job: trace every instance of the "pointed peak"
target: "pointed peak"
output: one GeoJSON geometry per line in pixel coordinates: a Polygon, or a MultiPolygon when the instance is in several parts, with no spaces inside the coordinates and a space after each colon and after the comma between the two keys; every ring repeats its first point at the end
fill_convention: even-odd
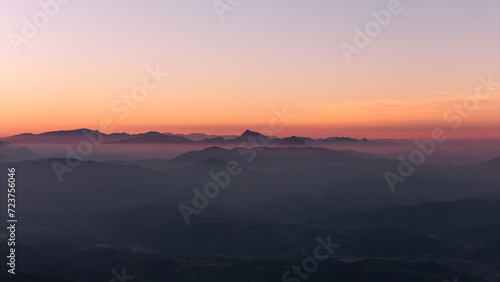
{"type": "Polygon", "coordinates": [[[250,131],[252,130],[247,129],[242,135],[257,134],[258,134],[258,132],[250,131]]]}
{"type": "Polygon", "coordinates": [[[306,146],[306,143],[300,138],[294,135],[293,136],[284,138],[282,140],[279,144],[279,146],[296,146],[301,147],[306,146]]]}
{"type": "Polygon", "coordinates": [[[256,136],[262,136],[260,135],[264,136],[261,133],[253,131],[247,129],[240,137],[256,136]]]}

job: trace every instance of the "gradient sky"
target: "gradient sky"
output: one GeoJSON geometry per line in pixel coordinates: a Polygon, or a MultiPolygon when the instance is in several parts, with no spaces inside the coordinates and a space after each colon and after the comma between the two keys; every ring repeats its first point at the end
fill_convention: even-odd
{"type": "Polygon", "coordinates": [[[500,81],[500,2],[496,0],[447,0],[401,1],[402,12],[392,17],[392,22],[348,63],[339,47],[341,42],[353,43],[355,26],[362,28],[373,19],[370,12],[385,9],[389,1],[367,0],[349,1],[317,0],[245,0],[221,21],[210,0],[103,1],[91,0],[74,0],[60,7],[60,11],[31,39],[15,53],[7,36],[12,33],[21,34],[23,16],[31,19],[36,12],[41,11],[38,1],[16,0],[0,0],[1,45],[0,50],[0,137],[27,132],[39,133],[52,130],[86,128],[98,129],[100,120],[107,117],[114,122],[116,132],[145,132],[150,130],[179,133],[202,132],[213,134],[238,134],[248,128],[255,130],[268,127],[274,110],[285,107],[295,116],[278,136],[296,135],[316,137],[341,136],[376,138],[427,138],[434,127],[446,128],[451,138],[499,138],[500,114],[499,88],[464,119],[462,127],[453,131],[442,116],[446,110],[473,93],[480,76],[492,75],[495,81],[500,81]],[[113,101],[140,84],[146,74],[145,67],[158,65],[171,74],[123,119],[111,107],[113,101]]]}

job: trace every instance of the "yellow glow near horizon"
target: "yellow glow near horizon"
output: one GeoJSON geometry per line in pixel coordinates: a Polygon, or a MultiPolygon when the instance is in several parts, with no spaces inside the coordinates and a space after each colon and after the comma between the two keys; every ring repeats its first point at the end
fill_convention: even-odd
{"type": "MultiPolygon", "coordinates": [[[[429,2],[417,5],[406,3],[402,13],[348,63],[338,46],[342,41],[353,43],[354,26],[361,26],[370,20],[370,10],[384,8],[387,3],[367,0],[356,4],[350,2],[321,0],[314,4],[281,0],[243,5],[222,23],[211,6],[189,1],[180,2],[152,1],[147,4],[135,1],[90,1],[77,1],[62,7],[57,15],[15,54],[8,38],[9,33],[22,33],[22,17],[29,17],[40,8],[37,1],[1,1],[0,25],[4,39],[0,44],[0,136],[87,127],[97,129],[102,118],[111,118],[117,132],[139,133],[152,130],[185,133],[196,131],[214,134],[239,134],[248,128],[255,130],[267,127],[273,115],[272,109],[286,106],[296,117],[279,135],[299,135],[315,137],[342,136],[377,138],[424,138],[433,127],[450,127],[451,123],[443,120],[443,112],[472,94],[480,76],[500,77],[498,64],[500,44],[498,38],[490,35],[499,33],[499,1],[487,1],[481,5],[466,1],[458,3],[450,10],[449,3],[429,2]],[[129,107],[126,117],[112,105],[142,84],[148,66],[157,67],[172,74],[153,89],[148,90],[147,97],[129,107]]],[[[500,125],[498,87],[491,98],[483,101],[463,122],[459,129],[450,131],[452,138],[498,138],[500,125]]]]}

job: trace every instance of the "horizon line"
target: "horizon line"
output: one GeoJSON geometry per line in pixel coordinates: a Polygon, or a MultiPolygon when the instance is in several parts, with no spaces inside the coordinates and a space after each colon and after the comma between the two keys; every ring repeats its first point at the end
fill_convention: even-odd
{"type": "MultiPolygon", "coordinates": [[[[326,137],[319,137],[315,138],[308,136],[302,136],[295,134],[283,136],[271,135],[267,135],[262,133],[257,130],[245,129],[240,134],[224,133],[223,134],[200,132],[181,133],[167,132],[163,132],[155,130],[142,131],[137,133],[131,133],[126,131],[106,133],[101,131],[97,129],[93,129],[82,127],[83,128],[52,130],[35,133],[33,132],[26,132],[5,136],[0,136],[0,139],[23,135],[27,134],[38,135],[46,133],[63,132],[67,132],[84,130],[95,131],[106,135],[117,134],[123,134],[136,135],[150,133],[154,132],[164,134],[168,133],[174,135],[183,135],[185,136],[193,134],[203,134],[209,136],[240,136],[247,131],[255,132],[263,135],[267,137],[286,138],[293,137],[306,138],[310,138],[315,140],[320,139],[325,139],[334,137],[341,138],[348,138],[362,140],[364,139],[369,140],[405,140],[426,139],[421,137],[407,138],[377,138],[355,137],[335,135],[331,135],[326,137]]],[[[500,140],[500,137],[484,137],[482,138],[447,138],[450,140],[500,140]]]]}

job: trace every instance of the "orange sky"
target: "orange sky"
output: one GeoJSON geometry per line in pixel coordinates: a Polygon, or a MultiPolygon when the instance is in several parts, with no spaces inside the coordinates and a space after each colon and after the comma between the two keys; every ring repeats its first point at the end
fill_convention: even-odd
{"type": "Polygon", "coordinates": [[[246,129],[259,130],[268,126],[273,117],[273,109],[287,108],[295,117],[277,136],[298,135],[316,137],[342,136],[374,138],[424,138],[436,127],[446,128],[451,138],[499,138],[500,114],[499,84],[494,88],[490,98],[481,101],[457,130],[450,129],[453,122],[443,121],[443,115],[452,105],[462,103],[466,97],[473,95],[479,76],[491,76],[499,82],[499,38],[490,34],[499,34],[499,5],[497,1],[485,1],[483,6],[472,3],[457,3],[452,10],[447,4],[427,1],[406,8],[349,64],[338,47],[341,42],[352,43],[355,26],[362,26],[370,20],[370,11],[384,8],[387,1],[363,1],[357,4],[321,0],[314,4],[280,1],[271,4],[259,1],[240,7],[222,22],[210,4],[152,2],[147,4],[128,1],[103,3],[96,1],[75,2],[62,7],[58,14],[15,54],[7,36],[10,32],[20,33],[23,25],[21,18],[31,16],[40,9],[36,1],[13,1],[1,3],[0,25],[2,36],[0,51],[0,137],[28,132],[39,133],[46,131],[82,128],[99,129],[99,121],[106,117],[112,120],[116,132],[138,133],[152,130],[179,133],[202,132],[210,134],[239,134],[246,129]],[[114,101],[143,83],[149,66],[171,74],[148,92],[145,99],[128,108],[126,118],[112,106],[114,101]]]}

